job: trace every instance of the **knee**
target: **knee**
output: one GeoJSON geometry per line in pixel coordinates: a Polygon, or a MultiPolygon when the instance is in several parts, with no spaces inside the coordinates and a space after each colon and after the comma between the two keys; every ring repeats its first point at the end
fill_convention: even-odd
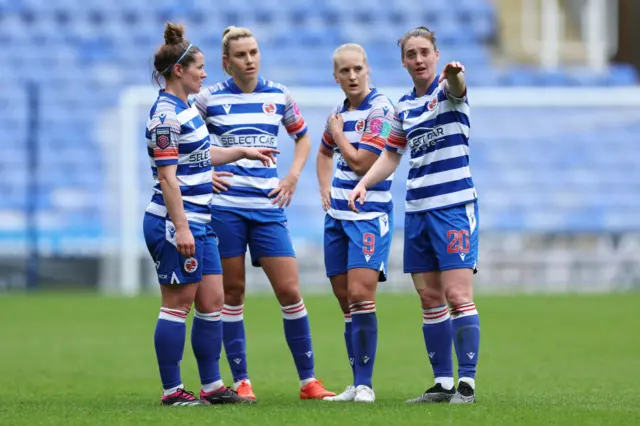
{"type": "Polygon", "coordinates": [[[368,285],[362,282],[358,281],[353,281],[349,283],[348,294],[348,299],[350,304],[362,302],[367,301],[375,301],[375,286],[368,285]]]}
{"type": "Polygon", "coordinates": [[[175,299],[171,299],[163,301],[162,306],[169,309],[178,310],[189,313],[193,304],[193,301],[187,300],[181,300],[177,298],[175,299]]]}
{"type": "Polygon", "coordinates": [[[232,306],[241,306],[244,302],[244,283],[237,283],[237,285],[228,285],[225,282],[224,291],[224,304],[232,306]]]}
{"type": "Polygon", "coordinates": [[[343,313],[350,313],[349,304],[349,300],[348,296],[347,289],[342,287],[338,287],[334,285],[333,288],[333,292],[338,302],[343,313]]]}
{"type": "Polygon", "coordinates": [[[447,302],[452,306],[455,306],[471,302],[472,298],[471,286],[464,283],[456,283],[447,286],[445,292],[447,302]]]}
{"type": "Polygon", "coordinates": [[[436,288],[429,286],[425,286],[419,293],[421,300],[422,306],[425,308],[432,308],[440,306],[446,304],[445,294],[440,287],[436,288]]]}
{"type": "Polygon", "coordinates": [[[281,306],[289,306],[297,303],[302,299],[301,294],[297,283],[290,283],[286,285],[279,285],[276,292],[276,296],[281,306]]]}
{"type": "MultiPolygon", "coordinates": [[[[195,304],[195,308],[197,312],[204,313],[210,313],[217,312],[222,310],[223,303],[225,302],[224,297],[223,299],[222,295],[219,297],[213,297],[206,300],[196,300],[195,304]]],[[[235,304],[231,306],[236,306],[235,304]]]]}

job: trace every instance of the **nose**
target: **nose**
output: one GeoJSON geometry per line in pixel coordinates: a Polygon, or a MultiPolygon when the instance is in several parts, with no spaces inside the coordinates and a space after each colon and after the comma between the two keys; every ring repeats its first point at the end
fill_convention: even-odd
{"type": "Polygon", "coordinates": [[[357,77],[356,73],[353,71],[351,71],[349,75],[349,79],[352,81],[355,81],[357,77]]]}

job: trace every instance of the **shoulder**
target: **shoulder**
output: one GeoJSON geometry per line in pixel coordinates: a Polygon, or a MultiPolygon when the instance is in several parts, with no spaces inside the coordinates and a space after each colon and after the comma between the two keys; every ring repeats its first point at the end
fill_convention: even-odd
{"type": "Polygon", "coordinates": [[[378,109],[389,110],[389,109],[393,110],[395,107],[393,103],[390,98],[385,95],[381,93],[377,93],[373,98],[370,103],[372,109],[378,109]]]}
{"type": "Polygon", "coordinates": [[[263,86],[261,91],[265,93],[279,93],[287,95],[290,93],[287,87],[283,84],[267,79],[263,79],[263,86]]]}
{"type": "Polygon", "coordinates": [[[410,90],[401,96],[397,103],[399,105],[400,105],[409,101],[414,100],[415,100],[415,96],[413,90],[414,89],[410,90]]]}
{"type": "Polygon", "coordinates": [[[231,93],[230,90],[229,85],[227,81],[222,81],[224,82],[219,82],[202,90],[201,90],[200,94],[204,96],[210,96],[221,95],[231,93]]]}
{"type": "Polygon", "coordinates": [[[179,126],[178,117],[178,105],[170,99],[164,98],[160,98],[154,105],[151,111],[150,118],[149,129],[161,126],[179,126]]]}

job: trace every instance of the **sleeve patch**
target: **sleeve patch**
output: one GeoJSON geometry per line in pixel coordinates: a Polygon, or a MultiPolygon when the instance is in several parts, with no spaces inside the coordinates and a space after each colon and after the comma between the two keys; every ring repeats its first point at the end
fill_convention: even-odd
{"type": "Polygon", "coordinates": [[[154,133],[155,139],[155,143],[157,147],[163,150],[167,148],[171,145],[171,132],[170,128],[166,127],[162,127],[156,129],[154,133]]]}

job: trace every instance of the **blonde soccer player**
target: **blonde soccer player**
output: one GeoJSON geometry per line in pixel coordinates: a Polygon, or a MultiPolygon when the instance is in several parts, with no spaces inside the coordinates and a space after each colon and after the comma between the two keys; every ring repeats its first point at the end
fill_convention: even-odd
{"type": "Polygon", "coordinates": [[[300,292],[298,268],[284,210],[290,203],[311,147],[306,124],[295,102],[286,87],[260,76],[260,52],[258,43],[251,31],[245,28],[229,27],[223,32],[222,47],[222,59],[224,71],[231,76],[228,80],[202,90],[196,97],[196,104],[209,129],[214,145],[223,150],[245,147],[276,148],[280,124],[284,126],[290,137],[295,141],[293,162],[286,177],[279,179],[275,164],[266,165],[252,160],[240,160],[216,169],[231,175],[227,178],[230,186],[220,185],[212,201],[212,225],[219,237],[224,279],[225,304],[222,313],[224,346],[234,379],[234,387],[240,396],[256,399],[247,369],[246,344],[243,316],[245,289],[245,254],[249,246],[253,266],[261,266],[270,282],[281,307],[285,337],[293,358],[300,382],[300,399],[322,399],[336,394],[326,390],[320,381],[316,379],[313,346],[306,308],[300,292]]]}
{"type": "Polygon", "coordinates": [[[480,342],[480,324],[477,310],[473,301],[472,282],[478,255],[478,209],[477,196],[469,166],[469,106],[463,66],[458,62],[449,62],[438,76],[437,71],[439,54],[434,33],[422,26],[405,34],[400,40],[402,63],[413,80],[414,88],[401,98],[396,108],[395,122],[384,153],[352,192],[349,203],[354,212],[367,204],[367,190],[385,179],[395,171],[404,152],[410,153],[410,169],[407,181],[406,208],[404,242],[404,271],[411,274],[421,297],[423,312],[423,335],[435,378],[435,384],[418,397],[407,402],[448,402],[458,404],[475,402],[475,378],[480,342]],[[458,361],[458,385],[454,386],[452,355],[454,345],[458,361]]]}
{"type": "Polygon", "coordinates": [[[150,111],[146,132],[147,148],[154,180],[153,195],[146,209],[143,226],[146,245],[155,264],[161,291],[161,307],[154,334],[154,343],[163,390],[161,405],[186,406],[232,403],[253,402],[223,385],[219,369],[219,361],[222,344],[221,310],[223,303],[222,271],[217,245],[217,237],[210,224],[210,203],[213,195],[212,178],[212,166],[245,158],[271,163],[277,150],[265,149],[237,148],[226,150],[210,146],[208,131],[196,108],[188,103],[188,96],[199,91],[205,78],[204,57],[200,49],[184,38],[184,26],[167,23],[164,33],[165,43],[156,51],[154,59],[154,77],[158,85],[164,85],[150,111]],[[197,363],[202,387],[199,399],[184,388],[180,368],[186,337],[186,318],[195,303],[195,312],[191,336],[192,347],[197,363]]]}
{"type": "Polygon", "coordinates": [[[348,208],[348,197],[351,191],[383,152],[392,127],[394,108],[390,100],[369,85],[370,70],[365,50],[358,44],[346,44],[337,48],[333,55],[333,75],[345,95],[344,101],[334,108],[329,116],[317,158],[317,173],[321,194],[322,205],[326,213],[324,231],[324,258],[326,271],[345,318],[344,334],[348,357],[353,371],[353,383],[343,392],[329,400],[338,401],[375,402],[372,380],[377,347],[378,329],[375,298],[378,281],[386,281],[386,269],[392,237],[393,220],[392,216],[391,177],[371,188],[367,195],[367,202],[358,215],[348,208]],[[334,157],[338,165],[332,180],[334,157]]]}

